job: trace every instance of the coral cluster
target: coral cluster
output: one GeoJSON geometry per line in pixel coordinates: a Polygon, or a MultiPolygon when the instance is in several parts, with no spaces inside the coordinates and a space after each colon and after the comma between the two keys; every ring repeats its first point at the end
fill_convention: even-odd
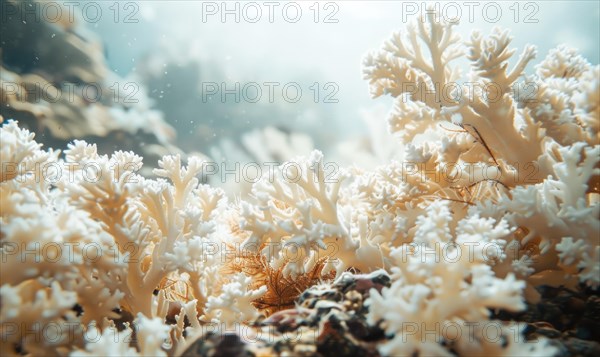
{"type": "Polygon", "coordinates": [[[495,319],[493,311],[517,312],[540,300],[536,287],[544,285],[596,290],[600,284],[599,123],[599,66],[592,66],[573,50],[562,46],[551,52],[530,77],[523,71],[536,54],[534,47],[527,47],[509,71],[507,62],[514,56],[508,32],[496,30],[487,38],[476,32],[462,43],[450,25],[433,16],[414,20],[405,34],[397,34],[365,59],[365,73],[375,96],[389,94],[396,100],[388,121],[391,132],[397,134],[403,156],[371,171],[336,166],[316,151],[283,164],[253,184],[251,198],[229,202],[222,190],[199,183],[205,166],[201,158],[189,157],[185,166],[179,155],[164,156],[154,171],[155,180],[139,175],[143,159],[130,151],[101,156],[94,145],[75,140],[64,153],[42,149],[30,132],[11,120],[1,127],[0,213],[2,354],[113,355],[188,355],[196,338],[204,339],[203,351],[237,352],[252,344],[260,354],[265,346],[275,346],[271,353],[313,354],[319,352],[305,343],[307,338],[320,347],[343,338],[381,355],[551,355],[558,350],[543,337],[531,342],[524,337],[523,324],[495,319]],[[271,335],[283,340],[290,329],[302,336],[294,346],[264,340],[271,335]],[[451,61],[464,55],[471,62],[471,72],[463,78],[451,61]],[[216,340],[220,334],[230,347],[216,340]],[[353,326],[363,331],[346,333],[353,326]]]}

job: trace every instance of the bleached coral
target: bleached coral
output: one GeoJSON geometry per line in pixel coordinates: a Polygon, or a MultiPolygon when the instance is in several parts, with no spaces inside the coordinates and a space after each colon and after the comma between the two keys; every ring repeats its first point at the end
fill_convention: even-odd
{"type": "Polygon", "coordinates": [[[225,323],[225,329],[230,329],[238,324],[255,320],[259,315],[251,303],[265,294],[267,287],[263,286],[255,290],[250,290],[249,285],[252,279],[241,273],[234,275],[231,282],[224,285],[220,296],[212,296],[208,299],[205,310],[206,316],[214,318],[216,322],[225,323]]]}
{"type": "MultiPolygon", "coordinates": [[[[521,81],[526,65],[537,55],[534,46],[527,46],[510,71],[507,64],[516,51],[510,48],[511,38],[506,31],[495,29],[487,39],[475,31],[468,42],[462,43],[453,30],[454,25],[430,15],[417,19],[409,26],[405,37],[398,33],[378,52],[365,59],[365,75],[369,79],[374,95],[391,94],[397,100],[389,120],[391,132],[398,132],[407,154],[402,173],[411,191],[420,188],[417,200],[432,196],[454,202],[455,208],[452,220],[457,221],[465,215],[460,206],[471,205],[470,211],[479,210],[482,215],[505,220],[517,230],[506,249],[512,249],[512,255],[496,272],[502,275],[511,270],[506,263],[520,268],[519,262],[529,261],[527,269],[518,268],[520,272],[528,271],[532,282],[537,280],[537,273],[551,269],[555,285],[566,282],[556,271],[561,269],[570,276],[577,270],[558,263],[556,245],[565,236],[581,239],[587,252],[594,252],[599,243],[596,237],[600,234],[599,207],[593,198],[597,194],[598,160],[600,148],[598,144],[597,77],[598,66],[592,66],[575,51],[564,46],[551,51],[548,56],[537,68],[536,74],[521,81]],[[471,61],[472,71],[466,77],[470,82],[464,81],[450,62],[462,53],[471,61]],[[534,87],[533,94],[524,89],[534,87]],[[416,175],[418,183],[410,182],[416,175]],[[531,251],[532,242],[538,247],[531,251]]],[[[579,280],[597,287],[597,278],[587,274],[579,274],[579,280]]],[[[570,263],[584,268],[593,258],[589,256],[570,263]]]]}
{"type": "MultiPolygon", "coordinates": [[[[442,340],[428,340],[427,332],[436,324],[460,321],[480,323],[487,322],[489,308],[522,309],[521,292],[526,285],[514,276],[527,279],[526,296],[533,301],[539,296],[531,286],[544,284],[576,286],[571,276],[597,289],[600,224],[595,181],[599,175],[598,117],[597,106],[597,78],[592,78],[599,66],[593,67],[573,50],[563,46],[553,50],[539,66],[535,76],[519,82],[527,63],[535,57],[535,48],[527,46],[512,69],[508,71],[508,61],[516,51],[511,49],[508,32],[496,29],[488,39],[475,32],[464,45],[453,32],[453,25],[430,15],[417,19],[409,26],[405,37],[398,33],[378,52],[365,59],[365,75],[369,79],[374,96],[389,94],[397,98],[389,120],[390,130],[397,133],[406,148],[405,162],[394,170],[390,164],[373,178],[371,173],[366,174],[373,183],[356,187],[375,209],[393,208],[404,217],[408,235],[387,245],[396,281],[380,295],[373,291],[370,314],[373,324],[382,320],[387,332],[396,337],[379,349],[383,354],[409,354],[416,352],[445,355],[451,347],[461,354],[481,353],[493,344],[452,342],[442,333],[435,335],[442,340]],[[450,61],[465,53],[473,66],[468,78],[476,85],[465,86],[450,61]],[[425,247],[433,257],[444,257],[448,250],[462,252],[457,261],[436,264],[422,254],[425,247]],[[401,322],[423,322],[420,331],[405,331],[401,322]],[[529,84],[539,90],[527,97],[521,90],[529,84]],[[499,298],[492,302],[485,298],[486,291],[493,291],[499,298]],[[419,260],[408,254],[409,247],[422,252],[419,260]],[[479,296],[468,302],[470,285],[479,296]],[[381,196],[388,196],[385,205],[375,204],[381,196]],[[584,87],[578,83],[583,77],[590,79],[584,87]],[[470,259],[465,261],[466,248],[470,249],[470,259]],[[439,200],[447,201],[446,205],[439,207],[439,200]],[[451,280],[452,288],[442,289],[451,280]],[[575,101],[572,97],[590,100],[575,101]],[[484,315],[472,315],[478,310],[484,315]]],[[[526,347],[518,343],[503,352],[512,353],[526,347]]],[[[540,347],[539,353],[546,354],[553,350],[540,347]]]]}
{"type": "Polygon", "coordinates": [[[343,172],[337,172],[338,166],[332,165],[333,171],[326,172],[327,163],[324,163],[322,154],[316,150],[307,158],[300,158],[287,162],[272,177],[265,177],[254,186],[254,196],[257,204],[243,203],[241,213],[243,220],[240,227],[252,233],[244,242],[244,246],[265,247],[263,251],[268,260],[283,268],[287,274],[296,275],[306,271],[305,264],[313,264],[318,255],[326,255],[329,248],[334,250],[324,274],[333,268],[338,275],[350,267],[367,271],[374,270],[383,267],[383,261],[377,257],[382,253],[367,238],[366,220],[362,223],[356,239],[351,229],[351,218],[346,216],[344,212],[352,208],[339,203],[341,185],[348,175],[343,172]]]}
{"type": "MultiPolygon", "coordinates": [[[[10,120],[0,130],[0,216],[1,278],[3,354],[38,353],[83,355],[106,354],[172,355],[191,344],[208,324],[223,324],[226,330],[239,323],[249,328],[261,316],[292,306],[300,292],[292,289],[335,277],[342,286],[350,271],[365,274],[382,269],[391,273],[392,285],[372,281],[356,283],[368,297],[364,312],[371,327],[385,330],[377,348],[382,355],[434,354],[439,355],[548,355],[557,351],[544,339],[527,341],[522,324],[491,319],[493,310],[521,311],[537,299],[536,285],[566,286],[572,289],[599,286],[600,230],[598,116],[598,71],[574,51],[563,46],[550,53],[533,75],[521,81],[526,67],[537,52],[528,45],[509,71],[508,62],[514,54],[508,32],[495,29],[488,38],[476,32],[463,44],[452,27],[431,15],[408,26],[407,37],[398,34],[364,62],[373,95],[391,94],[395,99],[388,127],[399,138],[402,154],[376,169],[340,168],[317,151],[288,161],[264,174],[252,187],[251,198],[228,201],[223,191],[201,183],[207,163],[197,156],[165,155],[154,170],[155,180],[139,175],[143,159],[132,152],[118,151],[109,156],[99,154],[97,146],[75,140],[64,153],[42,150],[31,133],[10,120]],[[34,338],[49,325],[72,328],[73,333],[56,339],[34,338]],[[472,71],[464,78],[451,61],[462,56],[471,62],[472,71]],[[533,82],[540,91],[528,96],[518,90],[533,82]],[[493,325],[501,337],[492,341],[483,335],[493,325]],[[458,85],[467,77],[477,86],[458,85]],[[119,340],[106,346],[112,335],[119,340]],[[136,333],[132,343],[123,340],[136,333]]],[[[299,322],[300,316],[314,316],[315,311],[298,306],[267,321],[299,322]]],[[[350,300],[343,303],[327,301],[314,304],[332,319],[343,304],[360,305],[350,300]]],[[[330,319],[318,326],[328,331],[333,323],[330,319]]],[[[274,132],[264,134],[285,139],[274,132]]]]}
{"type": "MultiPolygon", "coordinates": [[[[58,152],[42,151],[29,132],[11,121],[2,127],[1,209],[3,326],[15,327],[3,347],[7,353],[17,347],[30,354],[43,350],[59,353],[59,348],[83,343],[83,331],[93,322],[100,328],[106,328],[106,319],[115,319],[125,314],[141,316],[135,320],[143,325],[143,317],[164,319],[170,300],[205,301],[217,282],[214,276],[218,261],[203,249],[205,244],[214,244],[218,212],[225,207],[224,192],[201,185],[196,177],[201,167],[201,161],[190,158],[187,167],[182,166],[180,156],[165,156],[155,174],[169,179],[150,180],[135,174],[142,166],[140,157],[130,152],[116,152],[110,157],[98,154],[95,146],[77,140],[66,150],[64,159],[57,160],[58,152]],[[70,324],[78,327],[69,341],[65,335],[49,344],[45,339],[27,339],[28,323],[37,325],[33,331],[42,331],[47,324],[70,324]],[[182,286],[167,283],[186,273],[189,277],[184,296],[179,291],[182,286]],[[12,300],[21,307],[8,305],[12,300]],[[153,294],[156,289],[161,290],[157,297],[153,294]]],[[[162,343],[147,345],[145,354],[156,354],[162,343]]]]}
{"type": "MultiPolygon", "coordinates": [[[[452,349],[462,355],[476,354],[494,350],[494,354],[521,352],[529,350],[529,346],[520,336],[509,343],[509,349],[503,351],[501,340],[491,341],[482,331],[492,324],[497,325],[504,335],[515,334],[509,326],[504,326],[498,321],[489,321],[490,309],[521,310],[525,308],[521,292],[525,282],[516,280],[512,273],[502,279],[495,276],[491,266],[492,261],[505,259],[501,253],[505,242],[503,238],[510,233],[506,223],[473,216],[465,218],[459,222],[455,233],[451,232],[448,202],[438,201],[427,207],[426,214],[417,218],[417,229],[413,244],[405,245],[393,249],[391,255],[393,262],[392,273],[393,282],[390,288],[384,288],[381,294],[372,289],[370,299],[366,302],[369,306],[369,321],[375,325],[381,320],[386,333],[394,336],[392,340],[380,346],[379,351],[385,355],[453,355],[447,350],[452,349]],[[516,343],[522,350],[511,345],[516,343]]],[[[542,354],[549,355],[554,349],[547,347],[542,354]]]]}

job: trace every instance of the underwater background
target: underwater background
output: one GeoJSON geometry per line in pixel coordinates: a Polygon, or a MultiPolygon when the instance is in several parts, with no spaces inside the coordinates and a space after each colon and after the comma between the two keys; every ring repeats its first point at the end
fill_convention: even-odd
{"type": "MultiPolygon", "coordinates": [[[[423,2],[379,1],[313,2],[307,1],[267,4],[255,2],[165,1],[76,1],[68,8],[76,18],[78,34],[88,41],[95,41],[100,52],[93,55],[106,73],[96,74],[95,82],[103,82],[104,92],[94,94],[102,100],[116,102],[108,97],[122,97],[115,106],[127,107],[133,101],[143,114],[149,110],[168,125],[157,129],[166,141],[186,153],[200,153],[217,162],[283,161],[313,148],[319,149],[341,165],[356,164],[369,169],[386,162],[393,151],[384,121],[376,119],[385,116],[392,102],[392,97],[373,101],[361,74],[361,66],[366,50],[406,23],[410,17],[425,13],[427,4],[423,2]],[[264,142],[274,143],[266,149],[264,142]]],[[[496,26],[510,29],[517,49],[529,44],[536,44],[540,58],[562,42],[576,49],[593,64],[599,62],[599,27],[600,7],[598,1],[502,2],[476,2],[471,5],[453,2],[434,3],[445,18],[461,20],[456,31],[465,38],[474,28],[486,33],[496,26]]],[[[54,7],[34,6],[40,19],[51,23],[48,27],[33,28],[21,22],[35,10],[13,17],[12,1],[3,1],[3,42],[13,46],[4,46],[2,57],[7,69],[26,66],[43,71],[48,62],[59,60],[68,65],[77,61],[66,53],[63,58],[55,59],[64,46],[57,35],[54,7]],[[18,33],[26,29],[29,38],[18,33]]],[[[154,143],[147,136],[130,127],[127,148],[154,143]]],[[[70,139],[77,137],[72,133],[61,135],[55,131],[49,136],[70,139]]],[[[19,119],[19,115],[5,110],[0,113],[6,118],[19,119]]],[[[70,83],[70,78],[56,78],[49,82],[70,83]]],[[[46,135],[43,125],[32,130],[41,130],[38,140],[46,135]]],[[[136,117],[141,128],[149,120],[136,117]]],[[[112,130],[104,130],[96,136],[105,137],[112,130]]],[[[468,70],[468,63],[459,59],[458,63],[468,70]]],[[[111,146],[100,151],[110,152],[118,147],[111,146]]],[[[525,73],[533,73],[533,66],[529,66],[525,73]]],[[[69,126],[83,125],[71,120],[69,126]]],[[[81,135],[95,130],[82,130],[81,135]]],[[[76,77],[73,82],[86,81],[76,77]]]]}
{"type": "MultiPolygon", "coordinates": [[[[150,94],[159,108],[172,108],[180,95],[173,86],[201,86],[201,82],[234,83],[263,82],[302,83],[303,95],[299,103],[289,103],[280,95],[275,96],[275,103],[270,105],[259,103],[236,103],[231,95],[225,100],[211,105],[196,103],[196,107],[183,109],[165,118],[177,128],[188,128],[187,118],[193,121],[196,128],[215,120],[219,126],[235,127],[234,134],[274,124],[283,129],[303,132],[314,138],[319,149],[330,152],[342,141],[350,139],[357,140],[364,136],[366,125],[361,113],[372,111],[376,104],[370,97],[360,70],[365,51],[407,22],[411,13],[424,11],[426,1],[354,1],[320,2],[320,21],[315,22],[315,1],[300,1],[302,15],[293,23],[283,16],[280,7],[273,9],[273,23],[269,21],[267,7],[261,5],[262,17],[255,23],[244,21],[243,2],[239,12],[239,24],[232,13],[222,21],[223,11],[235,9],[233,2],[227,9],[218,2],[217,14],[207,15],[202,1],[140,1],[139,6],[139,24],[116,24],[106,16],[91,28],[101,37],[106,48],[109,67],[121,75],[137,71],[142,58],[154,57],[158,65],[161,59],[169,66],[184,66],[193,61],[194,70],[159,73],[153,82],[158,88],[150,88],[150,94]],[[339,88],[333,96],[339,102],[332,103],[314,102],[314,91],[308,89],[315,81],[322,85],[332,81],[339,88]],[[417,11],[406,3],[419,5],[417,11]],[[186,117],[179,117],[183,111],[186,117]]],[[[517,49],[529,44],[537,44],[540,58],[562,42],[576,48],[592,63],[598,63],[600,35],[600,5],[595,1],[580,1],[520,2],[519,19],[515,20],[515,1],[500,1],[501,15],[495,15],[495,8],[486,9],[489,22],[483,14],[485,2],[475,2],[480,5],[471,9],[473,18],[469,18],[469,8],[456,1],[457,7],[443,5],[448,17],[453,18],[461,11],[458,33],[465,37],[475,28],[487,33],[495,26],[510,29],[517,49]]],[[[216,130],[217,138],[224,139],[234,132],[216,130]]],[[[253,19],[256,14],[249,9],[247,21],[253,19]]],[[[321,97],[334,91],[321,89],[321,97]]],[[[377,101],[384,108],[389,108],[389,103],[377,101]]],[[[203,145],[197,139],[193,145],[203,145]]]]}

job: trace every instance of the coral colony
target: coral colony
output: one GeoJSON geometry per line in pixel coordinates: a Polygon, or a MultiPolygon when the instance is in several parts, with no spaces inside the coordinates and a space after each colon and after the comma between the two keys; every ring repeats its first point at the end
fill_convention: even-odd
{"type": "Polygon", "coordinates": [[[250,198],[230,200],[223,190],[199,182],[206,163],[196,156],[164,155],[151,177],[139,175],[143,158],[132,152],[117,151],[110,155],[99,155],[96,145],[75,139],[63,152],[42,148],[30,132],[10,118],[1,126],[0,173],[1,312],[1,355],[135,356],[270,355],[346,355],[427,356],[477,355],[542,356],[596,353],[597,330],[572,336],[571,340],[547,332],[559,328],[542,318],[530,321],[550,289],[567,291],[599,314],[597,289],[600,285],[600,150],[599,141],[600,71],[566,45],[554,49],[525,76],[524,69],[537,55],[535,47],[526,47],[517,58],[508,31],[498,29],[487,35],[475,32],[466,40],[458,38],[453,25],[430,14],[416,19],[364,59],[364,73],[374,97],[389,95],[396,99],[387,121],[404,156],[369,172],[356,167],[329,169],[320,151],[309,152],[270,171],[253,184],[250,198]],[[453,65],[459,57],[470,62],[469,69],[453,65]]]}

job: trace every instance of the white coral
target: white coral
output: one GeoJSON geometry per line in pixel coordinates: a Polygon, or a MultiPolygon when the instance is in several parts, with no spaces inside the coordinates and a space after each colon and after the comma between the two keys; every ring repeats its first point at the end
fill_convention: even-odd
{"type": "Polygon", "coordinates": [[[258,315],[258,311],[251,303],[266,293],[267,287],[262,285],[259,289],[252,290],[248,287],[253,280],[242,273],[234,275],[231,282],[224,285],[220,296],[212,296],[208,299],[205,309],[206,317],[209,321],[223,323],[226,330],[235,327],[235,325],[254,320],[258,315]]]}
{"type": "MultiPolygon", "coordinates": [[[[532,75],[521,80],[526,67],[537,52],[528,45],[509,70],[514,54],[508,32],[496,28],[487,38],[476,32],[464,43],[454,32],[455,23],[438,22],[432,13],[410,24],[405,34],[395,34],[381,49],[365,58],[365,74],[375,96],[390,94],[396,101],[388,121],[390,131],[400,138],[399,157],[369,172],[357,167],[347,170],[326,162],[320,151],[288,161],[253,184],[251,199],[228,202],[223,191],[200,183],[205,163],[199,157],[163,156],[153,179],[138,175],[143,159],[130,151],[101,156],[96,146],[77,140],[68,146],[64,157],[35,143],[33,134],[10,121],[0,128],[0,207],[1,299],[0,323],[5,337],[0,353],[107,355],[168,355],[185,345],[187,337],[201,332],[201,321],[231,326],[256,320],[260,313],[253,305],[268,289],[257,282],[263,271],[252,275],[230,270],[229,253],[255,252],[286,279],[293,279],[321,264],[321,272],[343,276],[349,268],[365,273],[385,268],[393,279],[390,287],[370,291],[368,322],[382,326],[389,339],[378,347],[382,354],[546,355],[555,352],[543,339],[531,344],[523,340],[523,326],[490,320],[490,309],[523,310],[527,299],[535,302],[537,284],[600,287],[600,208],[598,188],[600,173],[598,66],[592,66],[573,50],[562,46],[551,52],[532,75]],[[51,324],[76,327],[69,339],[37,340],[26,331],[41,331],[51,324]],[[131,345],[123,341],[132,331],[130,327],[118,333],[119,343],[107,344],[116,318],[130,316],[138,338],[131,345]],[[464,54],[473,68],[464,78],[451,62],[464,54]],[[496,326],[502,338],[492,342],[481,337],[487,326],[496,326]],[[180,309],[172,326],[165,323],[170,308],[180,309]],[[540,90],[532,94],[514,92],[532,83],[540,90]],[[99,334],[101,343],[86,341],[86,332],[99,334]],[[452,86],[463,79],[473,80],[475,87],[452,86]],[[501,91],[493,99],[485,86],[501,91]],[[462,331],[462,336],[453,335],[449,325],[462,331]],[[100,252],[90,260],[90,246],[100,252]],[[10,330],[15,324],[26,329],[10,330]]],[[[272,147],[256,155],[271,155],[272,147]]]]}

